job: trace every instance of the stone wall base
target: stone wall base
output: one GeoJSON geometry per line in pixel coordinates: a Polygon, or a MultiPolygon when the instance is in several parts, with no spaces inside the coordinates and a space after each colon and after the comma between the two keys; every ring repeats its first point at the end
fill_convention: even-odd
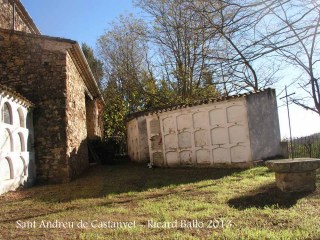
{"type": "Polygon", "coordinates": [[[203,164],[178,164],[174,165],[172,164],[169,166],[162,164],[156,163],[158,162],[154,163],[153,164],[154,167],[167,168],[224,168],[222,169],[227,168],[234,169],[232,168],[239,169],[246,169],[254,167],[259,166],[259,162],[255,161],[251,161],[249,162],[229,163],[223,163],[203,164]]]}
{"type": "Polygon", "coordinates": [[[277,187],[284,192],[295,192],[310,191],[314,191],[316,187],[315,185],[316,179],[316,171],[315,170],[311,171],[294,173],[275,173],[277,187]]]}

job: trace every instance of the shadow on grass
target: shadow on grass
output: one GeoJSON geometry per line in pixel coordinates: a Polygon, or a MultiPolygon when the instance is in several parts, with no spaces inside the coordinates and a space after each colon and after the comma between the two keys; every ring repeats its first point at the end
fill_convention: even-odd
{"type": "Polygon", "coordinates": [[[229,200],[228,205],[232,207],[240,210],[244,210],[250,208],[259,208],[261,209],[267,207],[272,207],[285,209],[290,208],[296,204],[298,200],[310,194],[312,192],[307,192],[287,193],[283,192],[276,187],[275,183],[265,185],[259,188],[252,193],[249,193],[248,195],[235,198],[229,200]]]}
{"type": "MultiPolygon", "coordinates": [[[[204,169],[184,168],[175,169],[157,168],[149,169],[146,165],[142,165],[130,163],[124,163],[113,165],[98,165],[90,168],[80,177],[69,183],[62,184],[40,185],[14,192],[8,193],[0,197],[0,209],[13,202],[22,202],[26,200],[36,201],[40,202],[40,209],[37,204],[28,206],[28,211],[22,211],[19,209],[7,210],[8,214],[0,220],[0,223],[14,222],[18,220],[25,220],[37,217],[43,217],[52,214],[64,213],[70,210],[86,209],[91,207],[120,205],[135,204],[136,201],[150,199],[160,199],[172,194],[199,194],[196,189],[204,188],[217,184],[214,182],[209,182],[205,184],[187,186],[180,188],[175,187],[180,185],[196,183],[202,181],[219,179],[243,171],[240,169],[218,169],[208,168],[204,169]],[[74,200],[86,200],[72,204],[68,203],[74,200]],[[107,198],[112,195],[117,195],[113,198],[107,198]],[[154,191],[146,191],[150,189],[154,189],[154,191]],[[45,202],[44,206],[41,202],[45,202]],[[138,193],[143,192],[143,194],[138,193]]],[[[208,194],[204,192],[201,194],[208,194]]]]}
{"type": "MultiPolygon", "coordinates": [[[[141,192],[155,188],[157,189],[165,187],[176,186],[183,184],[188,184],[206,180],[213,180],[222,178],[244,170],[239,169],[187,168],[155,168],[149,169],[146,164],[142,165],[138,164],[134,164],[129,162],[113,165],[100,165],[89,168],[84,174],[77,179],[69,183],[48,185],[38,185],[28,189],[22,189],[19,192],[21,199],[25,199],[30,198],[50,203],[59,203],[66,202],[78,199],[82,199],[99,198],[114,194],[130,193],[135,192],[141,192]]],[[[164,194],[169,194],[175,190],[168,188],[164,194]]],[[[1,199],[5,202],[7,199],[1,199]]]]}

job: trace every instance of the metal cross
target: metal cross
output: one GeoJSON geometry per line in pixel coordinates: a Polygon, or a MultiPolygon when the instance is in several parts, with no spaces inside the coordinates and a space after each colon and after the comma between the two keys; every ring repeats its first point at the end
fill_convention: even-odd
{"type": "Polygon", "coordinates": [[[285,86],[285,91],[286,95],[284,97],[280,98],[280,100],[284,98],[286,98],[286,102],[288,117],[289,127],[290,137],[291,149],[292,161],[294,158],[294,151],[292,137],[291,127],[290,114],[289,110],[288,97],[295,94],[296,93],[292,93],[288,95],[287,90],[287,86],[285,86]]]}

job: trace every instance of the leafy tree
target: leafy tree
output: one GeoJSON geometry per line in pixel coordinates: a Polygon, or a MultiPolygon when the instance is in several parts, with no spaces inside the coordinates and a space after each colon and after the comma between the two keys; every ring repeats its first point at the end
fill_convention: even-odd
{"type": "Polygon", "coordinates": [[[117,22],[113,22],[110,30],[103,35],[98,40],[98,46],[100,55],[103,62],[106,75],[107,82],[112,81],[117,85],[118,93],[128,105],[129,111],[135,111],[140,110],[141,104],[141,95],[143,92],[143,86],[141,80],[143,75],[146,71],[146,65],[145,56],[147,53],[147,48],[143,36],[144,27],[142,21],[131,16],[120,16],[117,22]]]}
{"type": "Polygon", "coordinates": [[[119,93],[119,90],[116,81],[112,80],[109,80],[105,89],[103,93],[104,97],[108,100],[108,102],[105,107],[105,122],[104,126],[105,130],[105,136],[107,139],[110,138],[117,137],[117,140],[125,141],[126,131],[125,119],[127,114],[129,110],[126,102],[119,93]]]}
{"type": "Polygon", "coordinates": [[[82,43],[81,47],[84,54],[90,67],[94,77],[95,77],[96,80],[98,85],[102,90],[103,86],[103,64],[101,60],[96,57],[92,48],[85,43],[82,43]]]}
{"type": "MultiPolygon", "coordinates": [[[[205,76],[205,71],[209,68],[207,56],[210,50],[211,39],[210,37],[211,33],[204,27],[206,23],[201,15],[195,15],[187,0],[165,0],[161,1],[155,0],[140,0],[136,2],[139,7],[147,13],[150,18],[149,28],[147,30],[147,35],[148,41],[152,44],[154,52],[156,56],[153,61],[157,67],[156,70],[176,94],[180,101],[189,101],[198,97],[196,93],[200,91],[204,86],[206,82],[205,76]]],[[[211,96],[216,96],[217,92],[213,90],[211,96]]],[[[209,70],[214,71],[214,69],[209,70]]]]}
{"type": "Polygon", "coordinates": [[[106,89],[104,93],[105,98],[109,101],[106,107],[105,115],[106,123],[105,125],[107,137],[120,136],[125,140],[125,118],[129,113],[141,110],[146,106],[145,100],[146,98],[146,90],[149,91],[147,96],[152,96],[153,92],[150,85],[147,89],[145,84],[151,76],[148,72],[146,59],[147,47],[143,36],[144,28],[143,21],[135,18],[131,15],[127,16],[120,16],[117,21],[113,22],[109,30],[99,38],[97,43],[100,56],[104,66],[106,82],[106,89]]]}

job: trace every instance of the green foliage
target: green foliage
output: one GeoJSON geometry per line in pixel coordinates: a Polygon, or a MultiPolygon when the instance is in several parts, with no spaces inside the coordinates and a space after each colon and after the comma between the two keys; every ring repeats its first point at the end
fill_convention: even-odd
{"type": "Polygon", "coordinates": [[[85,56],[97,83],[100,88],[102,88],[103,72],[103,64],[95,55],[92,48],[85,43],[82,43],[81,47],[83,52],[85,56]]]}
{"type": "Polygon", "coordinates": [[[128,105],[126,101],[122,97],[118,89],[115,81],[109,81],[106,88],[103,93],[104,97],[108,101],[105,107],[105,125],[104,123],[105,131],[105,137],[109,138],[116,137],[121,140],[125,141],[125,135],[126,131],[125,118],[129,111],[128,105]]]}
{"type": "Polygon", "coordinates": [[[214,65],[210,64],[210,59],[207,57],[210,51],[210,47],[212,42],[212,32],[207,30],[207,24],[202,16],[195,13],[189,1],[181,0],[169,1],[145,0],[139,0],[135,2],[150,18],[148,40],[156,50],[157,69],[162,73],[161,79],[165,79],[176,94],[182,101],[188,101],[194,97],[194,91],[201,91],[202,86],[210,79],[210,73],[215,71],[214,65]]]}
{"type": "MultiPolygon", "coordinates": [[[[106,136],[125,136],[125,115],[139,111],[150,110],[182,103],[188,103],[200,99],[210,98],[218,96],[218,92],[212,83],[212,74],[208,69],[203,66],[202,57],[198,58],[199,54],[197,51],[191,58],[191,45],[193,45],[193,39],[188,40],[187,46],[182,48],[189,51],[178,59],[170,61],[169,65],[175,65],[175,61],[180,62],[170,70],[165,67],[155,66],[154,62],[156,57],[150,57],[155,50],[150,48],[150,30],[144,21],[131,15],[127,16],[120,16],[116,21],[112,23],[109,30],[98,39],[98,46],[100,55],[104,65],[105,75],[107,83],[104,95],[108,103],[106,107],[105,115],[106,136]],[[195,58],[194,62],[186,61],[195,58]],[[202,76],[201,71],[203,71],[203,79],[202,76]]],[[[166,55],[168,57],[174,55],[180,49],[171,49],[171,53],[166,55]]],[[[201,49],[203,42],[199,41],[196,49],[201,49]]],[[[180,38],[175,41],[181,41],[180,38]]]]}
{"type": "Polygon", "coordinates": [[[125,120],[126,115],[137,111],[148,110],[181,102],[181,97],[170,84],[170,82],[154,77],[154,73],[150,67],[149,60],[147,57],[149,51],[145,36],[146,29],[144,25],[144,22],[130,15],[119,17],[118,21],[113,23],[110,30],[100,37],[98,41],[99,51],[104,64],[106,75],[107,84],[104,92],[104,96],[108,103],[105,110],[105,129],[106,137],[121,136],[124,140],[126,135],[125,120]]]}
{"type": "MultiPolygon", "coordinates": [[[[307,157],[314,158],[320,158],[320,141],[319,134],[314,134],[316,135],[293,139],[293,150],[294,158],[303,158],[307,157]]],[[[291,148],[291,144],[289,140],[285,139],[284,141],[288,144],[289,156],[291,159],[292,155],[291,148]]]]}
{"type": "Polygon", "coordinates": [[[108,93],[109,89],[105,94],[107,100],[117,95],[117,99],[110,100],[121,107],[126,106],[120,111],[113,111],[113,107],[107,106],[106,114],[119,114],[118,117],[106,116],[107,121],[115,121],[114,124],[106,123],[111,128],[107,130],[108,135],[120,134],[122,127],[118,126],[126,114],[143,110],[149,110],[184,103],[189,103],[196,100],[218,97],[221,90],[226,95],[242,92],[248,90],[255,91],[270,86],[276,82],[279,77],[276,73],[285,62],[303,69],[307,74],[302,75],[305,80],[299,82],[299,87],[303,88],[313,99],[315,106],[308,106],[298,99],[293,99],[294,103],[319,113],[319,91],[316,67],[320,62],[317,42],[319,33],[319,4],[312,0],[297,0],[293,6],[290,1],[265,1],[249,0],[235,4],[231,1],[216,1],[212,0],[202,1],[176,0],[135,0],[136,5],[144,14],[144,20],[138,18],[133,15],[121,16],[110,25],[109,30],[98,39],[98,45],[100,56],[104,66],[106,82],[114,81],[107,88],[114,88],[112,95],[108,93]]]}

